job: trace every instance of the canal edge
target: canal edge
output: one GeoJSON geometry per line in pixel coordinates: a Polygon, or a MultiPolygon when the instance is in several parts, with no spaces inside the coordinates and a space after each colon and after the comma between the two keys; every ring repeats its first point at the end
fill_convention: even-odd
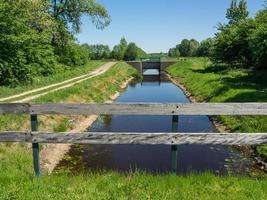
{"type": "MultiPolygon", "coordinates": [[[[69,151],[72,148],[70,147],[74,144],[45,144],[41,152],[41,158],[40,163],[42,171],[46,173],[51,174],[60,162],[69,151]]],[[[80,121],[76,127],[70,130],[72,132],[79,132],[84,131],[88,128],[97,120],[99,116],[97,115],[91,115],[87,117],[86,117],[80,121]]],[[[120,95],[127,87],[134,78],[135,77],[131,77],[128,79],[120,85],[120,87],[123,91],[119,92],[120,91],[117,91],[108,98],[111,100],[108,100],[104,103],[111,103],[115,101],[120,95]]]]}
{"type": "MultiPolygon", "coordinates": [[[[245,154],[249,153],[260,169],[266,172],[267,172],[267,159],[265,158],[264,158],[257,153],[256,148],[252,146],[248,147],[237,146],[236,148],[244,154],[245,154]]],[[[189,99],[191,103],[195,103],[199,102],[197,98],[190,93],[183,84],[182,84],[177,80],[175,80],[167,71],[166,73],[168,77],[175,85],[181,89],[185,96],[189,99]]],[[[216,129],[219,133],[230,132],[231,132],[231,130],[221,123],[216,116],[208,116],[208,117],[216,129]]],[[[206,101],[202,101],[200,102],[204,102],[206,101]]]]}

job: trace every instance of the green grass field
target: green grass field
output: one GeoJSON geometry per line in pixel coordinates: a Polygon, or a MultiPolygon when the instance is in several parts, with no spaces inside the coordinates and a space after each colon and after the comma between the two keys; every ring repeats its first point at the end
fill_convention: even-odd
{"type": "MultiPolygon", "coordinates": [[[[115,172],[95,172],[80,174],[71,174],[67,171],[56,171],[51,176],[44,174],[39,178],[35,178],[33,173],[31,145],[21,144],[0,144],[0,199],[7,200],[60,199],[64,200],[71,199],[104,199],[117,200],[131,199],[135,200],[144,199],[166,200],[173,199],[189,200],[193,199],[206,200],[223,199],[221,200],[240,199],[244,200],[249,199],[262,200],[267,199],[267,178],[263,177],[258,179],[247,177],[236,177],[232,176],[220,177],[207,173],[196,175],[196,174],[182,176],[168,175],[152,175],[148,173],[137,172],[124,174],[115,172]]],[[[44,96],[36,100],[38,102],[104,102],[116,91],[121,91],[120,85],[131,76],[140,76],[137,72],[129,67],[124,63],[119,63],[106,73],[100,76],[86,81],[73,87],[44,96]]],[[[29,116],[12,116],[0,116],[0,130],[29,130],[29,116]]],[[[49,130],[57,128],[61,131],[65,131],[68,127],[68,117],[57,118],[52,116],[40,117],[40,130],[49,130]],[[54,127],[50,125],[55,121],[54,127]]]]}
{"type": "Polygon", "coordinates": [[[18,94],[26,91],[38,88],[56,83],[60,82],[79,76],[83,75],[92,71],[98,67],[104,64],[106,62],[100,61],[90,61],[84,66],[80,66],[75,68],[65,67],[65,70],[59,72],[51,76],[43,77],[35,77],[32,84],[27,84],[19,86],[12,88],[4,86],[0,86],[0,98],[6,97],[12,95],[18,94]]]}
{"type": "MultiPolygon", "coordinates": [[[[168,72],[177,80],[186,87],[189,92],[199,101],[214,102],[267,102],[267,71],[243,69],[230,69],[224,66],[214,66],[208,59],[202,58],[194,58],[181,61],[167,69],[168,72]]],[[[250,116],[222,116],[218,119],[230,129],[235,132],[247,132],[251,133],[256,132],[267,132],[267,117],[259,116],[254,117],[250,116]]],[[[265,145],[264,147],[258,147],[258,150],[262,155],[267,156],[267,149],[265,145]]]]}

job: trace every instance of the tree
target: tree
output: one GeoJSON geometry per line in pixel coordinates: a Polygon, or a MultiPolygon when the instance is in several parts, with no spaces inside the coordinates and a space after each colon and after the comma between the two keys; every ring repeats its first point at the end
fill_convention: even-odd
{"type": "Polygon", "coordinates": [[[168,53],[168,56],[173,57],[179,57],[180,55],[179,47],[178,44],[175,48],[171,48],[168,53]]]}
{"type": "Polygon", "coordinates": [[[198,48],[199,44],[199,42],[194,39],[188,40],[189,39],[184,39],[178,47],[180,54],[183,57],[189,57],[196,56],[196,52],[198,48]]]}
{"type": "Polygon", "coordinates": [[[90,55],[91,59],[96,60],[106,59],[110,58],[110,53],[111,53],[108,45],[105,45],[99,44],[97,45],[92,45],[88,46],[90,47],[90,55]]]}
{"type": "Polygon", "coordinates": [[[74,67],[85,65],[88,62],[89,58],[89,53],[90,53],[85,45],[81,45],[77,44],[74,42],[69,42],[67,45],[60,54],[60,59],[59,61],[64,64],[69,66],[74,67]]]}
{"type": "Polygon", "coordinates": [[[52,43],[55,48],[57,48],[56,52],[62,52],[67,45],[69,41],[74,41],[74,34],[79,33],[81,28],[82,20],[81,22],[82,16],[87,16],[91,18],[93,23],[95,24],[97,28],[102,29],[106,27],[110,22],[110,17],[108,13],[105,8],[94,0],[50,0],[50,9],[49,9],[51,17],[53,18],[56,23],[56,27],[55,27],[53,32],[52,43]]]}
{"type": "Polygon", "coordinates": [[[37,75],[48,75],[53,73],[57,65],[55,56],[54,55],[54,49],[51,45],[52,30],[54,26],[54,22],[47,12],[49,5],[40,0],[30,1],[32,0],[17,1],[8,0],[0,2],[0,47],[0,84],[14,86],[21,83],[31,82],[33,77],[37,75]]]}
{"type": "Polygon", "coordinates": [[[52,17],[61,22],[65,25],[66,28],[70,27],[71,31],[75,33],[81,32],[80,31],[81,21],[81,17],[84,15],[91,17],[92,21],[96,26],[98,28],[103,28],[109,24],[110,22],[110,17],[107,12],[105,8],[94,0],[50,0],[50,13],[52,17]]]}
{"type": "Polygon", "coordinates": [[[126,39],[124,37],[120,40],[120,44],[115,46],[114,47],[112,53],[111,52],[112,57],[118,60],[123,60],[124,58],[124,56],[128,46],[126,39]]]}
{"type": "Polygon", "coordinates": [[[252,49],[253,53],[252,58],[253,56],[253,64],[254,62],[256,66],[259,67],[267,69],[267,39],[266,41],[267,35],[267,9],[265,6],[265,9],[259,12],[256,16],[255,21],[255,25],[256,27],[251,34],[250,47],[252,49]]]}
{"type": "Polygon", "coordinates": [[[146,54],[141,48],[137,47],[135,43],[130,43],[128,46],[128,47],[125,53],[124,59],[127,60],[135,60],[140,58],[146,56],[146,54]]]}
{"type": "Polygon", "coordinates": [[[241,0],[239,3],[239,5],[237,5],[237,0],[232,0],[231,5],[229,9],[227,9],[226,17],[229,21],[229,24],[233,24],[245,19],[249,16],[249,13],[247,8],[247,4],[246,0],[241,0]]]}
{"type": "Polygon", "coordinates": [[[211,57],[212,55],[213,50],[214,40],[210,38],[207,39],[201,42],[197,50],[196,55],[200,57],[211,57]]]}
{"type": "Polygon", "coordinates": [[[248,67],[253,64],[252,59],[252,50],[250,47],[250,40],[251,34],[255,28],[255,25],[252,19],[246,20],[232,25],[223,27],[220,31],[216,36],[214,43],[214,55],[213,59],[217,62],[226,63],[230,66],[241,67],[248,67]]]}

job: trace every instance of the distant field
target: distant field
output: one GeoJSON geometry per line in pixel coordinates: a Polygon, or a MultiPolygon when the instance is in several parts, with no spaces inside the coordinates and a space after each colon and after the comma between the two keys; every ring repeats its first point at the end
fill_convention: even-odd
{"type": "MultiPolygon", "coordinates": [[[[231,69],[224,66],[214,66],[208,59],[202,58],[194,58],[181,61],[167,69],[168,72],[176,79],[186,87],[190,93],[194,95],[199,101],[214,102],[267,102],[267,70],[231,69]]],[[[233,131],[238,132],[267,132],[267,117],[257,116],[221,116],[219,119],[229,128],[233,131]]],[[[258,147],[259,152],[263,155],[267,156],[267,146],[263,147],[258,147]]]]}

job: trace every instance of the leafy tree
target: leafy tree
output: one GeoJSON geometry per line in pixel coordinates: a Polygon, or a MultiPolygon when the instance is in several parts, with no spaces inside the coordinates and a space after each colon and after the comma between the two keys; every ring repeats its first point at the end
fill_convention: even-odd
{"type": "Polygon", "coordinates": [[[249,13],[247,8],[247,4],[246,0],[241,0],[239,3],[239,5],[237,5],[237,0],[232,0],[230,8],[228,9],[227,10],[226,16],[229,21],[229,24],[233,24],[245,19],[249,16],[249,13]]]}
{"type": "Polygon", "coordinates": [[[69,42],[67,46],[63,49],[63,51],[59,53],[60,57],[60,62],[66,65],[74,67],[85,65],[88,62],[89,58],[89,52],[86,46],[77,44],[74,42],[69,42]]]}
{"type": "Polygon", "coordinates": [[[110,46],[104,45],[99,44],[97,45],[90,45],[90,55],[91,59],[96,60],[106,59],[110,58],[110,52],[111,54],[109,47],[110,46]]]}
{"type": "MultiPolygon", "coordinates": [[[[80,32],[82,22],[81,21],[82,16],[87,16],[91,18],[93,23],[95,24],[97,28],[102,29],[107,26],[110,22],[110,17],[108,13],[105,8],[94,0],[50,0],[50,9],[49,9],[51,17],[55,20],[56,26],[53,31],[52,44],[56,48],[56,52],[59,52],[58,56],[62,56],[61,52],[65,51],[64,48],[68,46],[68,42],[74,41],[73,35],[80,32]]],[[[64,58],[59,59],[64,61],[64,58]]]]}
{"type": "Polygon", "coordinates": [[[256,66],[267,69],[267,23],[267,9],[265,6],[265,9],[259,12],[256,17],[255,20],[255,25],[256,27],[251,34],[250,47],[252,49],[253,53],[252,58],[253,56],[253,62],[254,62],[256,66]]]}
{"type": "Polygon", "coordinates": [[[124,59],[127,60],[135,60],[140,58],[146,56],[146,54],[141,48],[137,47],[135,43],[130,43],[128,46],[128,47],[125,53],[124,59]]]}
{"type": "Polygon", "coordinates": [[[255,27],[253,20],[247,20],[234,24],[231,26],[227,26],[223,27],[217,35],[215,39],[214,46],[214,53],[213,57],[215,61],[223,63],[227,63],[228,65],[237,67],[242,66],[247,67],[252,65],[252,51],[249,44],[250,42],[250,36],[253,31],[255,27]]]}
{"type": "Polygon", "coordinates": [[[198,46],[197,53],[196,51],[197,56],[202,57],[211,57],[212,55],[213,50],[214,40],[210,38],[207,39],[201,42],[199,48],[198,46]]]}
{"type": "Polygon", "coordinates": [[[31,82],[34,75],[49,75],[55,71],[56,61],[54,54],[54,50],[51,44],[52,30],[54,25],[53,21],[47,12],[49,5],[41,0],[37,0],[33,1],[29,0],[19,1],[8,0],[0,2],[0,47],[0,84],[14,86],[20,83],[31,82]]]}
{"type": "Polygon", "coordinates": [[[110,22],[110,17],[107,12],[105,8],[94,0],[50,0],[50,8],[51,6],[50,12],[51,16],[61,22],[67,27],[71,27],[70,28],[72,32],[76,33],[80,32],[81,21],[81,17],[84,15],[91,17],[91,18],[93,22],[97,27],[98,28],[103,28],[109,24],[110,22]]]}
{"type": "Polygon", "coordinates": [[[189,39],[186,39],[182,40],[181,44],[178,46],[180,54],[183,57],[189,57],[196,56],[196,54],[199,44],[199,42],[194,39],[188,40],[189,39]]]}
{"type": "Polygon", "coordinates": [[[124,37],[120,40],[120,44],[115,46],[114,47],[112,53],[111,53],[113,58],[117,59],[118,60],[123,60],[124,56],[128,46],[126,39],[124,37]]]}
{"type": "Polygon", "coordinates": [[[178,44],[175,48],[171,48],[168,53],[168,56],[173,57],[179,57],[180,55],[179,47],[178,44]]]}

